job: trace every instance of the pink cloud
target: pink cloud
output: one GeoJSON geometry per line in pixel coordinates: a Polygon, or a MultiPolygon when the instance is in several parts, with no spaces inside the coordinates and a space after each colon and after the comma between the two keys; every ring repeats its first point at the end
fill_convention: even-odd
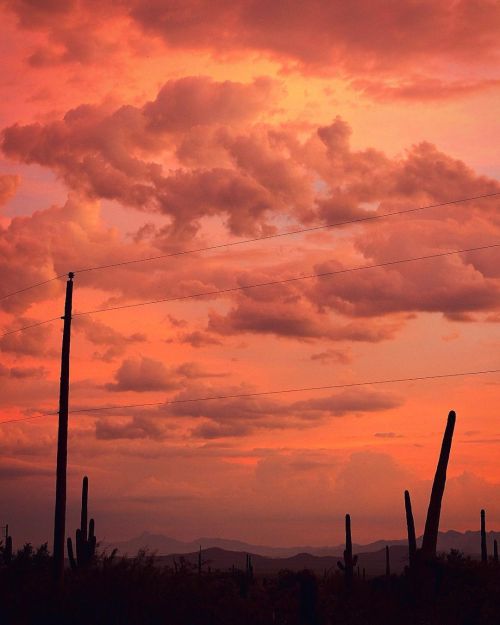
{"type": "Polygon", "coordinates": [[[0,175],[0,206],[6,204],[15,194],[19,185],[21,180],[19,176],[15,175],[0,175]]]}

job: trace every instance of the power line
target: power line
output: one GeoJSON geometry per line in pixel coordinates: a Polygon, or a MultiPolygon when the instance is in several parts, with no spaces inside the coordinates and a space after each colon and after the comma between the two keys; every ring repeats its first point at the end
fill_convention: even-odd
{"type": "Polygon", "coordinates": [[[386,262],[343,269],[327,272],[316,273],[289,278],[245,285],[224,289],[195,293],[186,295],[134,303],[73,313],[73,317],[119,310],[161,303],[179,301],[206,296],[212,296],[262,287],[272,286],[300,281],[315,278],[331,277],[337,275],[369,269],[380,268],[401,264],[455,255],[463,253],[497,248],[500,247],[500,243],[489,245],[445,252],[422,256],[395,260],[386,262]]]}
{"type": "MultiPolygon", "coordinates": [[[[330,277],[337,275],[370,269],[386,267],[401,264],[439,258],[465,253],[490,249],[494,249],[500,247],[500,243],[496,243],[488,245],[462,249],[403,259],[398,259],[381,263],[348,268],[327,272],[316,273],[277,280],[263,282],[217,290],[194,293],[186,295],[139,302],[73,313],[73,317],[126,309],[162,303],[187,300],[207,296],[212,296],[247,290],[255,288],[271,286],[290,283],[308,279],[330,277]]],[[[35,324],[12,330],[6,333],[0,334],[0,339],[4,336],[18,332],[60,319],[60,317],[56,317],[51,319],[39,322],[35,324]]]]}
{"type": "MultiPolygon", "coordinates": [[[[329,390],[334,390],[350,388],[397,383],[422,381],[500,373],[500,369],[492,369],[429,375],[404,378],[398,378],[379,380],[365,381],[350,383],[308,387],[269,390],[249,393],[240,393],[192,398],[176,399],[159,402],[92,407],[69,410],[70,414],[117,410],[133,408],[153,407],[209,401],[242,398],[249,398],[274,395],[329,390]]],[[[32,420],[44,417],[57,415],[59,412],[49,412],[38,415],[17,419],[1,421],[0,425],[10,423],[32,420]]]]}
{"type": "Polygon", "coordinates": [[[2,334],[0,334],[0,338],[29,329],[53,322],[54,321],[59,320],[63,317],[60,316],[38,322],[12,330],[9,331],[2,334]]]}
{"type": "Polygon", "coordinates": [[[496,196],[500,195],[500,192],[493,193],[459,199],[441,203],[410,208],[383,214],[365,216],[339,222],[287,231],[281,233],[273,234],[231,242],[229,242],[193,249],[185,250],[139,259],[134,259],[110,264],[91,267],[78,270],[74,273],[80,273],[151,261],[161,259],[224,248],[229,247],[283,237],[290,236],[348,225],[381,219],[388,217],[410,213],[464,202],[496,196]]]}
{"type": "MultiPolygon", "coordinates": [[[[129,260],[77,269],[74,273],[81,273],[124,266],[196,253],[231,247],[261,241],[334,228],[343,226],[372,221],[394,216],[412,213],[434,208],[442,207],[476,200],[499,196],[500,191],[487,194],[458,199],[440,203],[427,205],[380,214],[365,216],[328,224],[298,229],[257,237],[196,248],[143,258],[129,260]]],[[[67,276],[67,272],[45,281],[33,284],[1,296],[0,301],[15,295],[63,278],[67,276]]]]}
{"type": "Polygon", "coordinates": [[[54,277],[41,282],[35,283],[15,291],[9,293],[1,297],[0,296],[0,301],[1,301],[15,295],[52,282],[56,280],[61,279],[68,274],[61,274],[54,277]]]}

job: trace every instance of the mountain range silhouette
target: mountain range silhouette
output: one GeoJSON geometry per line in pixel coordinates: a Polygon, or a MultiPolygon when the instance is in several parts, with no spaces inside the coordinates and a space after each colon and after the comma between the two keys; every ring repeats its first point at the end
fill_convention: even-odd
{"type": "MultiPolygon", "coordinates": [[[[200,547],[203,551],[203,560],[214,569],[228,569],[233,566],[243,568],[246,554],[251,552],[256,572],[271,574],[281,569],[300,570],[307,568],[319,573],[335,565],[344,549],[344,545],[326,546],[303,546],[277,547],[252,544],[237,540],[204,537],[188,542],[182,541],[160,534],[145,532],[138,536],[126,541],[110,543],[103,542],[101,546],[107,549],[117,549],[121,555],[133,556],[142,548],[157,555],[160,564],[170,564],[181,558],[196,564],[200,547]]],[[[382,574],[385,569],[385,547],[389,545],[391,553],[391,564],[395,573],[401,572],[408,563],[408,550],[406,538],[399,540],[379,540],[366,544],[353,544],[353,549],[359,556],[359,566],[366,569],[367,574],[372,575],[382,574]]],[[[450,530],[438,534],[438,551],[445,552],[456,549],[473,558],[480,559],[480,531],[469,531],[461,532],[450,530]]],[[[489,531],[487,535],[487,544],[491,554],[494,540],[500,541],[500,532],[489,531]]],[[[421,536],[416,540],[420,547],[422,540],[421,536]]]]}

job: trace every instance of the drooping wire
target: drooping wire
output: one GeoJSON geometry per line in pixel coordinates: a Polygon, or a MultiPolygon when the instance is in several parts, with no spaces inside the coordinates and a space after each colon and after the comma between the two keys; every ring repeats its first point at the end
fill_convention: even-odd
{"type": "MultiPolygon", "coordinates": [[[[289,236],[293,236],[306,233],[372,221],[394,216],[407,214],[461,203],[493,197],[500,195],[500,191],[465,198],[461,198],[440,203],[432,204],[380,214],[369,215],[332,223],[293,230],[230,242],[223,243],[147,257],[116,262],[77,269],[74,273],[82,273],[146,262],[226,248],[262,241],[289,236]]],[[[49,283],[67,276],[67,272],[44,281],[36,283],[0,296],[0,302],[15,295],[49,283]]]]}
{"type": "MultiPolygon", "coordinates": [[[[381,385],[397,383],[427,381],[432,380],[491,374],[500,373],[500,369],[492,369],[490,370],[479,370],[459,372],[402,378],[397,378],[318,386],[268,390],[248,393],[238,393],[191,398],[175,399],[158,402],[91,407],[74,409],[69,411],[70,414],[96,412],[111,410],[123,410],[133,408],[155,407],[190,403],[243,398],[250,398],[283,394],[329,390],[335,390],[365,386],[381,385]]],[[[0,421],[0,425],[10,423],[32,420],[44,417],[57,415],[58,411],[53,411],[23,418],[0,421]]]]}
{"type": "Polygon", "coordinates": [[[316,278],[327,278],[342,274],[370,269],[381,268],[401,264],[433,259],[470,252],[499,248],[500,243],[462,249],[403,259],[398,259],[386,262],[342,269],[326,272],[315,273],[299,276],[227,288],[190,294],[186,295],[139,302],[73,313],[73,317],[138,307],[161,303],[179,301],[207,296],[212,296],[224,294],[256,288],[272,286],[316,278]]]}
{"type": "MultiPolygon", "coordinates": [[[[499,248],[500,243],[467,248],[403,259],[397,259],[380,263],[342,269],[326,272],[315,273],[276,280],[220,289],[189,294],[181,296],[171,297],[114,306],[73,313],[73,317],[95,314],[145,306],[161,303],[180,301],[203,297],[213,296],[252,289],[296,282],[316,278],[327,278],[343,274],[371,269],[387,267],[407,263],[428,260],[477,251],[499,248]]],[[[0,338],[5,336],[60,319],[60,316],[16,329],[0,334],[0,338]]]]}

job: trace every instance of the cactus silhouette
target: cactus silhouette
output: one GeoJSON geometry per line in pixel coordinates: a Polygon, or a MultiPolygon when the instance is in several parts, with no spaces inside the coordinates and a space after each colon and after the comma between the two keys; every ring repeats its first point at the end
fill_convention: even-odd
{"type": "Polygon", "coordinates": [[[12,557],[13,550],[12,543],[12,538],[9,534],[9,528],[8,523],[5,527],[5,545],[3,549],[3,560],[6,565],[10,564],[12,557]]]}
{"type": "Polygon", "coordinates": [[[409,564],[410,568],[414,567],[416,558],[417,547],[416,542],[415,526],[414,521],[410,496],[409,491],[405,490],[404,494],[406,515],[407,527],[408,538],[409,558],[409,564]]]}
{"type": "Polygon", "coordinates": [[[249,580],[253,579],[253,568],[252,559],[250,554],[246,554],[246,576],[249,580]]]}
{"type": "Polygon", "coordinates": [[[94,519],[90,519],[87,531],[88,505],[88,476],[83,477],[82,490],[81,517],[81,528],[76,530],[76,560],[75,560],[72,541],[69,536],[67,540],[67,547],[70,564],[72,569],[83,568],[90,565],[95,555],[96,545],[96,539],[94,529],[94,519]]]}
{"type": "Polygon", "coordinates": [[[390,564],[390,550],[388,545],[387,544],[385,548],[386,566],[386,577],[389,578],[390,578],[391,573],[390,564]]]}
{"type": "Polygon", "coordinates": [[[435,559],[436,555],[441,507],[446,481],[446,472],[450,454],[453,435],[456,419],[456,415],[454,411],[450,411],[448,417],[447,424],[443,438],[441,450],[437,467],[432,488],[425,526],[421,551],[423,558],[427,560],[435,559]]]}
{"type": "Polygon", "coordinates": [[[487,549],[486,536],[486,530],[485,511],[483,508],[480,513],[481,523],[481,562],[486,563],[488,559],[487,549]]]}
{"type": "Polygon", "coordinates": [[[494,551],[493,556],[494,562],[498,563],[499,559],[498,554],[498,544],[496,538],[494,541],[494,551]]]}
{"type": "Polygon", "coordinates": [[[345,527],[346,539],[345,543],[346,547],[344,551],[344,562],[338,561],[337,566],[344,572],[347,585],[352,583],[354,567],[356,566],[358,558],[357,554],[353,558],[352,549],[351,522],[350,515],[346,513],[345,520],[345,527]]]}

